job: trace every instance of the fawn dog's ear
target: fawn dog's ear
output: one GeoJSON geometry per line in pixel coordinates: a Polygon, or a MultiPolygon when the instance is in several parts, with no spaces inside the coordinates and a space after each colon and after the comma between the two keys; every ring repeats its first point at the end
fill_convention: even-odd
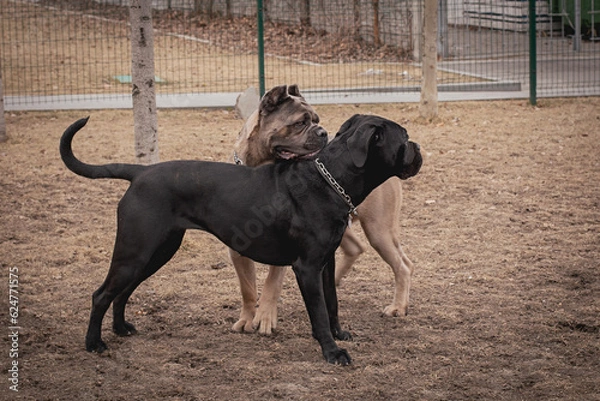
{"type": "Polygon", "coordinates": [[[262,115],[266,115],[271,113],[277,109],[283,102],[290,98],[287,85],[281,85],[273,88],[266,92],[262,98],[259,107],[259,111],[262,115]]]}

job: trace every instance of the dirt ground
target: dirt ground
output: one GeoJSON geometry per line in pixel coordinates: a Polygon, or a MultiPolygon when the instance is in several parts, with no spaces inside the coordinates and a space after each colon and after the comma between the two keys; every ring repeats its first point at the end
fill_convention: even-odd
{"type": "MultiPolygon", "coordinates": [[[[92,294],[107,273],[115,230],[115,208],[128,183],[117,181],[84,179],[66,170],[57,153],[60,134],[76,119],[91,113],[91,120],[74,142],[75,153],[85,162],[133,161],[133,126],[131,111],[27,112],[6,115],[10,140],[0,146],[0,262],[2,266],[0,360],[0,399],[37,400],[600,400],[600,274],[600,98],[542,99],[538,108],[521,101],[442,103],[437,124],[418,124],[418,105],[410,104],[315,107],[331,134],[353,113],[374,113],[399,121],[422,147],[425,157],[422,171],[404,184],[405,195],[402,244],[416,266],[408,317],[384,318],[381,311],[393,299],[392,272],[372,249],[362,256],[339,290],[341,323],[353,333],[353,341],[340,344],[349,350],[354,362],[350,367],[327,365],[311,335],[308,318],[291,271],[286,277],[277,332],[270,337],[230,332],[241,306],[237,280],[224,246],[207,233],[189,232],[176,258],[134,292],[127,313],[140,334],[122,339],[112,334],[110,312],[105,320],[104,338],[110,349],[102,355],[87,353],[83,345],[92,294]],[[9,319],[9,270],[18,274],[18,314],[9,319]],[[18,362],[18,394],[10,390],[12,373],[7,371],[18,362]],[[15,344],[10,327],[20,326],[15,344]],[[10,356],[16,343],[19,354],[10,356]]],[[[159,116],[161,160],[188,158],[230,161],[234,141],[242,123],[231,110],[161,110],[159,116]]],[[[260,269],[261,283],[267,269],[260,269]]]]}

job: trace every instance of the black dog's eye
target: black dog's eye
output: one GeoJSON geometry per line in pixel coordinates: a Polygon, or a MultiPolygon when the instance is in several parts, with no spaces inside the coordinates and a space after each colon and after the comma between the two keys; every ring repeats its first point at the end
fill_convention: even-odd
{"type": "Polygon", "coordinates": [[[293,127],[296,128],[300,128],[305,126],[306,124],[305,120],[300,120],[302,121],[298,121],[293,124],[293,127]]]}
{"type": "Polygon", "coordinates": [[[381,130],[378,130],[372,135],[371,139],[372,143],[378,143],[382,141],[383,139],[383,132],[382,134],[381,130]]]}
{"type": "Polygon", "coordinates": [[[385,138],[384,139],[385,130],[385,126],[376,126],[373,133],[371,137],[371,143],[381,143],[385,138]]]}

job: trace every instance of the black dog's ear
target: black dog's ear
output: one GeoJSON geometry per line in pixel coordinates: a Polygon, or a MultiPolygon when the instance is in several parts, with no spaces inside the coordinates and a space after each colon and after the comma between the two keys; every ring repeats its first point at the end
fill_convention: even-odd
{"type": "Polygon", "coordinates": [[[351,126],[355,124],[357,120],[361,118],[361,114],[356,114],[344,122],[336,134],[336,136],[337,136],[349,130],[351,126]]]}
{"type": "Polygon", "coordinates": [[[369,149],[372,142],[381,140],[383,133],[382,127],[375,125],[369,125],[356,132],[355,134],[348,139],[347,144],[351,159],[356,167],[361,168],[365,165],[369,153],[369,149]]]}
{"type": "Polygon", "coordinates": [[[268,91],[263,97],[259,106],[259,110],[261,114],[269,114],[273,112],[282,103],[290,97],[288,93],[288,88],[285,84],[280,86],[277,86],[268,91]]]}

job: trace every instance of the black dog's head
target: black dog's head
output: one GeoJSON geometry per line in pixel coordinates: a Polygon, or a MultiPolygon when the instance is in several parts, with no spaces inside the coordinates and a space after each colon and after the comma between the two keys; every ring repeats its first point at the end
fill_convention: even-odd
{"type": "Polygon", "coordinates": [[[377,116],[356,114],[343,124],[332,142],[339,141],[342,150],[345,145],[356,168],[367,168],[370,173],[378,175],[378,173],[387,171],[402,179],[410,178],[418,173],[422,164],[422,158],[419,145],[409,140],[408,134],[405,129],[393,121],[377,116]]]}

